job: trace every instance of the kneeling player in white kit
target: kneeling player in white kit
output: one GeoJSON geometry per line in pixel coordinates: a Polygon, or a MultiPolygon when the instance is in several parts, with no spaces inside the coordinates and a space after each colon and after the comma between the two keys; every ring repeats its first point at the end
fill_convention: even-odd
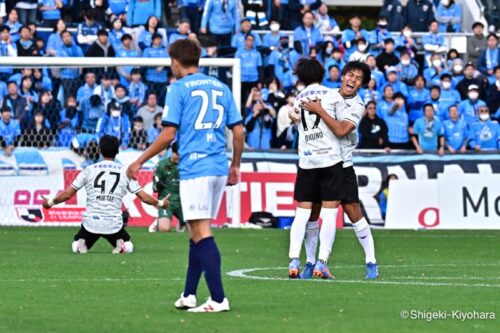
{"type": "MultiPolygon", "coordinates": [[[[341,205],[353,224],[353,228],[365,252],[366,274],[366,279],[374,279],[378,277],[378,267],[375,257],[374,243],[369,224],[363,216],[358,195],[357,177],[352,163],[353,152],[358,143],[358,137],[357,128],[365,111],[364,104],[357,92],[359,88],[369,82],[371,73],[369,68],[366,64],[356,61],[346,63],[342,75],[342,85],[340,89],[332,89],[329,100],[333,99],[336,119],[331,118],[327,111],[323,109],[322,104],[318,101],[303,102],[301,106],[312,114],[317,114],[340,139],[342,153],[344,173],[344,198],[341,205]]],[[[305,245],[309,263],[301,274],[301,278],[310,278],[315,258],[317,239],[317,222],[321,208],[320,204],[316,203],[313,208],[305,239],[305,245]]],[[[296,114],[295,119],[299,120],[300,115],[296,114]]]]}
{"type": "Polygon", "coordinates": [[[136,195],[144,203],[166,209],[169,205],[168,197],[162,200],[158,200],[143,191],[136,181],[127,179],[126,168],[114,161],[119,151],[119,141],[116,137],[105,135],[99,140],[99,148],[103,161],[85,168],[76,178],[70,186],[53,199],[44,198],[43,207],[48,209],[57,204],[67,201],[81,189],[85,187],[87,194],[86,210],[83,216],[82,226],[74,238],[72,249],[74,253],[86,253],[100,237],[104,237],[114,248],[112,253],[132,253],[133,245],[130,240],[130,236],[124,228],[122,217],[122,200],[128,191],[136,195]]]}

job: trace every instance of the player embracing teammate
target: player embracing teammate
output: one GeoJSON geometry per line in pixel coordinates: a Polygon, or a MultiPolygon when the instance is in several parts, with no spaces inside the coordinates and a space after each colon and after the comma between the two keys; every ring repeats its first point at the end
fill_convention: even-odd
{"type": "MultiPolygon", "coordinates": [[[[298,97],[296,103],[295,112],[290,113],[290,117],[304,126],[299,126],[299,168],[295,191],[295,198],[298,202],[297,212],[292,227],[290,237],[290,250],[289,277],[294,278],[300,277],[306,279],[314,276],[325,278],[333,278],[327,265],[328,258],[325,254],[330,253],[335,236],[337,212],[326,207],[323,200],[314,200],[312,204],[306,204],[312,208],[303,211],[304,205],[300,202],[301,196],[297,195],[303,191],[303,177],[301,173],[301,162],[316,154],[323,153],[317,147],[331,143],[331,134],[335,136],[336,142],[332,144],[333,149],[340,145],[340,154],[342,162],[342,184],[337,196],[341,201],[344,210],[353,224],[353,228],[365,252],[366,272],[366,279],[373,279],[378,277],[378,268],[375,257],[374,244],[369,224],[362,214],[358,194],[357,180],[352,161],[352,154],[358,142],[358,137],[356,129],[365,111],[364,105],[357,92],[362,86],[368,83],[371,74],[367,65],[357,61],[347,63],[342,72],[342,86],[338,89],[328,89],[327,94],[307,93],[309,86],[298,97]],[[299,258],[302,239],[305,239],[307,261],[301,274],[299,258]],[[312,136],[308,132],[309,128],[308,123],[313,118],[315,128],[323,130],[326,126],[326,132],[316,133],[312,136]],[[321,211],[323,211],[323,223],[318,233],[318,219],[321,211]],[[320,242],[319,259],[316,263],[316,255],[318,235],[320,242]],[[311,145],[310,138],[315,138],[315,143],[311,145]]],[[[323,194],[321,185],[330,183],[329,178],[323,179],[319,178],[314,180],[316,184],[308,184],[309,188],[316,186],[318,196],[323,194]]],[[[297,63],[296,72],[301,82],[304,77],[303,69],[297,63]]],[[[318,86],[321,79],[319,76],[304,83],[308,85],[314,80],[312,86],[318,86]]],[[[317,66],[314,60],[310,60],[310,66],[317,66]]]]}

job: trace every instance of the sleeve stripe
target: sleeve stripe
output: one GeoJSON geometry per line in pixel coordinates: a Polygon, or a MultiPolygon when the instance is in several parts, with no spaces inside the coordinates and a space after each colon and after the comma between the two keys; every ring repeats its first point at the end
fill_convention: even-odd
{"type": "Polygon", "coordinates": [[[72,184],[71,187],[78,191],[79,189],[80,191],[81,187],[79,188],[72,184]]]}
{"type": "Polygon", "coordinates": [[[240,120],[232,124],[228,124],[227,127],[230,129],[234,128],[235,126],[243,124],[243,120],[240,120]]]}
{"type": "Polygon", "coordinates": [[[355,128],[359,127],[358,126],[358,125],[355,121],[348,118],[346,118],[342,119],[350,122],[353,124],[354,124],[355,128]]]}
{"type": "Polygon", "coordinates": [[[168,127],[167,126],[178,128],[179,126],[179,124],[174,124],[176,123],[166,121],[162,121],[162,126],[168,127]]]}

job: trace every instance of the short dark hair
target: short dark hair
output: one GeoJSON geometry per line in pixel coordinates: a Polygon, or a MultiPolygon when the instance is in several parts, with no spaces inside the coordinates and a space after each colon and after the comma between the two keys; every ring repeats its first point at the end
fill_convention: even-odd
{"type": "Polygon", "coordinates": [[[99,29],[97,32],[97,36],[109,36],[109,34],[107,30],[103,29],[99,29]]]}
{"type": "Polygon", "coordinates": [[[474,22],[472,26],[472,29],[474,29],[479,26],[483,28],[484,30],[484,24],[482,22],[476,21],[478,22],[474,22]]]}
{"type": "Polygon", "coordinates": [[[423,110],[424,112],[427,107],[431,107],[433,110],[434,112],[435,110],[434,105],[430,103],[425,103],[423,106],[422,110],[423,110]]]}
{"type": "Polygon", "coordinates": [[[0,111],[1,113],[6,112],[12,112],[12,109],[7,105],[5,105],[1,107],[0,111]]]}
{"type": "Polygon", "coordinates": [[[132,40],[133,40],[132,36],[129,34],[125,33],[121,38],[121,40],[122,42],[127,39],[132,40]]]}
{"type": "Polygon", "coordinates": [[[175,140],[175,141],[171,143],[171,148],[172,152],[178,154],[178,149],[179,147],[178,140],[175,140]]]}
{"type": "Polygon", "coordinates": [[[392,38],[386,38],[384,42],[384,44],[388,44],[390,43],[395,44],[395,40],[392,38]]]}
{"type": "Polygon", "coordinates": [[[115,137],[110,135],[104,135],[99,141],[99,150],[103,157],[108,158],[114,158],[119,152],[119,146],[120,144],[118,138],[115,137]]]}
{"type": "Polygon", "coordinates": [[[196,67],[198,66],[201,53],[201,48],[198,42],[187,39],[180,39],[171,44],[168,52],[171,58],[177,61],[184,67],[196,67]]]}
{"type": "Polygon", "coordinates": [[[494,32],[488,34],[486,39],[489,39],[490,37],[494,37],[498,42],[499,38],[496,34],[497,33],[492,33],[494,32]]]}
{"type": "Polygon", "coordinates": [[[318,60],[314,59],[301,58],[297,62],[295,66],[295,73],[298,77],[298,78],[303,84],[307,86],[314,83],[321,83],[325,74],[325,70],[322,64],[318,60]]]}
{"type": "Polygon", "coordinates": [[[369,67],[366,63],[359,61],[349,61],[344,67],[342,71],[342,76],[346,75],[349,72],[353,71],[358,70],[362,72],[363,78],[362,85],[364,86],[368,84],[370,82],[371,78],[371,71],[369,67]]]}

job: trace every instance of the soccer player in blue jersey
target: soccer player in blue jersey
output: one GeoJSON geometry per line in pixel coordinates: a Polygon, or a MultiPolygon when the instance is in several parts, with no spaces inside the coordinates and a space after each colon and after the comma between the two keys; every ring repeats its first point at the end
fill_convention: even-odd
{"type": "Polygon", "coordinates": [[[179,299],[175,303],[176,308],[189,308],[189,312],[217,312],[229,310],[229,303],[224,294],[221,275],[221,257],[210,228],[210,220],[216,218],[226,184],[233,185],[239,181],[239,169],[244,140],[242,119],[229,88],[214,78],[200,73],[198,66],[201,50],[198,43],[188,39],[175,41],[169,48],[169,53],[172,60],[172,72],[178,80],[169,87],[162,122],[164,128],[158,137],[151,145],[128,169],[128,176],[133,178],[147,160],[159,153],[177,136],[180,147],[179,151],[180,195],[183,215],[188,224],[190,238],[190,247],[185,288],[179,299]],[[196,290],[203,271],[212,298],[200,306],[196,307],[196,290]],[[226,143],[225,126],[233,131],[233,156],[229,171],[225,149],[226,143]]]}

